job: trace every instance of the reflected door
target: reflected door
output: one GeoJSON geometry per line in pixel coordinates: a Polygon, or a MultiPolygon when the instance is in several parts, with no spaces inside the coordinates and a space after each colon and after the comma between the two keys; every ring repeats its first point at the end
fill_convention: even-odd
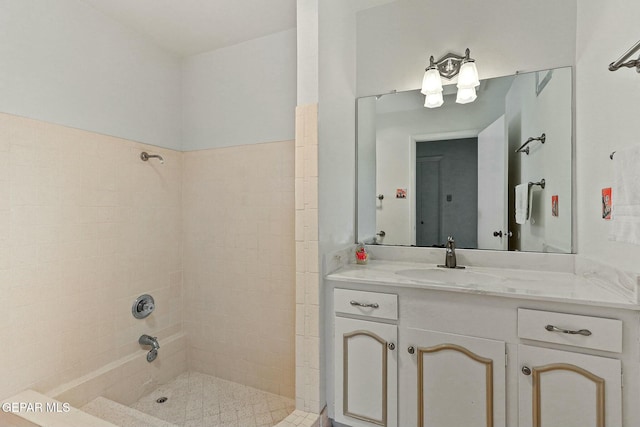
{"type": "Polygon", "coordinates": [[[444,243],[441,237],[441,213],[440,190],[440,171],[442,156],[417,158],[416,164],[416,246],[427,246],[440,245],[444,243]]]}
{"type": "Polygon", "coordinates": [[[505,118],[502,116],[478,134],[478,199],[477,240],[479,248],[497,250],[507,250],[508,235],[507,211],[506,170],[507,159],[506,152],[507,148],[505,118]]]}

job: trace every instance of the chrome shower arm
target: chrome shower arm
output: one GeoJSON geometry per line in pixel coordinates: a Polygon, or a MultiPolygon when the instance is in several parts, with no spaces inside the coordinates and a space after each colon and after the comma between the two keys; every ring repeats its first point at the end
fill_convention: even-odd
{"type": "Polygon", "coordinates": [[[164,160],[162,156],[156,154],[152,155],[146,152],[142,152],[140,155],[141,160],[146,161],[147,161],[151,158],[155,158],[159,159],[160,163],[164,164],[164,160]]]}

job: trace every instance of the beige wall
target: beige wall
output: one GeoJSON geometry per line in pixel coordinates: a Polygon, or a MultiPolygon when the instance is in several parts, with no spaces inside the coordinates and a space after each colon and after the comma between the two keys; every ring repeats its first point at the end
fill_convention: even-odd
{"type": "MultiPolygon", "coordinates": [[[[124,140],[0,113],[0,399],[26,388],[46,392],[117,360],[138,354],[143,359],[145,352],[136,341],[142,333],[157,335],[162,346],[163,338],[180,332],[182,320],[181,226],[182,172],[181,153],[124,140]],[[147,320],[135,320],[131,314],[131,303],[141,293],[152,293],[158,308],[147,320]],[[139,155],[145,149],[165,157],[165,164],[141,162],[139,155]]],[[[159,359],[178,371],[186,366],[184,352],[164,353],[161,347],[159,359]]],[[[123,379],[116,376],[101,385],[107,390],[123,379]]],[[[141,384],[135,382],[128,387],[134,389],[141,384]]]]}
{"type": "Polygon", "coordinates": [[[318,239],[318,133],[317,128],[318,104],[310,104],[296,107],[295,174],[295,229],[296,263],[296,403],[297,409],[318,414],[322,409],[319,390],[320,380],[320,309],[318,239]]]}
{"type": "Polygon", "coordinates": [[[190,369],[238,382],[290,397],[294,396],[294,312],[295,296],[294,193],[294,141],[285,141],[189,152],[184,154],[183,207],[184,241],[185,323],[189,343],[188,356],[190,369]]]}

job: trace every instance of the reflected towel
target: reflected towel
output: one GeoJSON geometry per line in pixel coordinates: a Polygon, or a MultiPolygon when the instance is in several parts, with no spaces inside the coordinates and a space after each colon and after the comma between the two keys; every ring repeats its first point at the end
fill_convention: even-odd
{"type": "Polygon", "coordinates": [[[609,238],[612,240],[632,243],[640,245],[640,145],[632,148],[617,151],[613,159],[614,171],[614,185],[612,189],[612,232],[609,238]]]}
{"type": "Polygon", "coordinates": [[[520,184],[515,187],[515,208],[516,224],[524,224],[528,218],[529,214],[529,187],[528,183],[523,183],[525,184],[520,184]]]}

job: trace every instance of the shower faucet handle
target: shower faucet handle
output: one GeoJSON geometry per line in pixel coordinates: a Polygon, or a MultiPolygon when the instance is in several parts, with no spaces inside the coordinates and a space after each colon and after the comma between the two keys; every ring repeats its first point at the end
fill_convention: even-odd
{"type": "Polygon", "coordinates": [[[145,313],[149,313],[153,311],[155,307],[154,303],[151,301],[145,301],[143,302],[142,303],[142,312],[145,313]]]}
{"type": "Polygon", "coordinates": [[[134,317],[138,319],[142,319],[147,317],[154,311],[155,307],[155,302],[152,296],[147,294],[144,294],[137,298],[134,302],[132,306],[132,313],[134,317]]]}

